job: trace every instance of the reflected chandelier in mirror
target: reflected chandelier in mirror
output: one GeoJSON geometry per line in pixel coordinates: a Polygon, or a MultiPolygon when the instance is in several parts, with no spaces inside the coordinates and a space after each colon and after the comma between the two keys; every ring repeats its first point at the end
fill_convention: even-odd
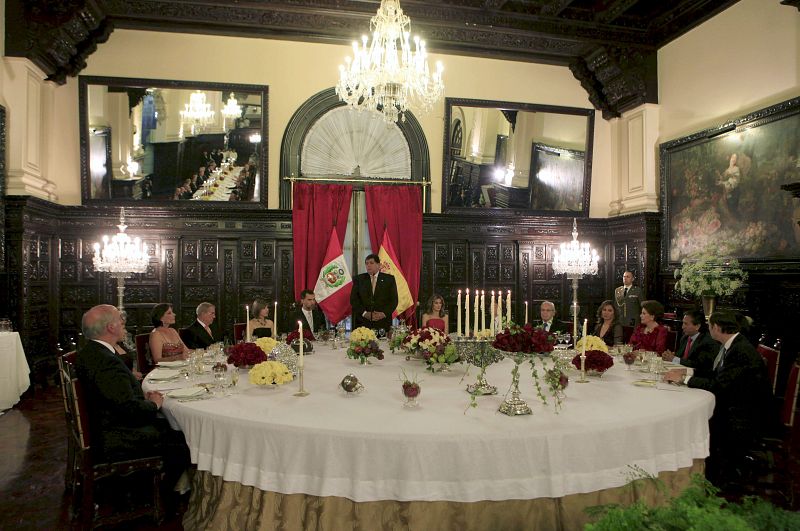
{"type": "Polygon", "coordinates": [[[234,201],[240,206],[266,208],[266,156],[267,90],[266,86],[161,80],[81,76],[79,82],[82,199],[84,204],[99,202],[120,204],[145,202],[152,204],[183,202],[186,206],[234,201]]]}
{"type": "Polygon", "coordinates": [[[445,148],[443,162],[442,212],[466,209],[495,214],[506,211],[551,215],[588,216],[590,191],[594,110],[570,107],[467,99],[446,98],[445,148]]]}

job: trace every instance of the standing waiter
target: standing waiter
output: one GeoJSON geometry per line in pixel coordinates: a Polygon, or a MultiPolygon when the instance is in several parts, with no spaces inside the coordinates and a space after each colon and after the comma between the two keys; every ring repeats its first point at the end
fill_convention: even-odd
{"type": "Polygon", "coordinates": [[[365,258],[366,273],[359,274],[354,278],[350,301],[352,307],[353,329],[363,326],[376,330],[382,329],[387,330],[391,327],[392,315],[398,304],[398,293],[395,279],[393,275],[380,272],[380,258],[375,254],[370,254],[365,258]]]}

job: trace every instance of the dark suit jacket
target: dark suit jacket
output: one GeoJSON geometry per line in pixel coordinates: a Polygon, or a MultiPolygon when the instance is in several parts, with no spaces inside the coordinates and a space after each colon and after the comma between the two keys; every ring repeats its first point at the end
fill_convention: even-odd
{"type": "Polygon", "coordinates": [[[213,335],[209,335],[201,324],[196,320],[188,327],[180,330],[179,335],[189,349],[206,348],[212,344],[221,340],[218,333],[213,326],[210,326],[213,335]]]}
{"type": "Polygon", "coordinates": [[[292,331],[297,329],[296,323],[300,320],[303,324],[304,330],[311,330],[314,335],[320,330],[325,329],[327,326],[324,314],[319,308],[315,306],[312,311],[314,325],[314,329],[312,330],[300,306],[292,316],[290,322],[292,331]]]}
{"type": "Polygon", "coordinates": [[[685,366],[694,368],[694,374],[700,377],[709,377],[713,375],[713,363],[720,350],[721,345],[706,332],[701,332],[697,339],[693,342],[687,359],[682,359],[688,339],[687,335],[682,338],[675,353],[677,357],[681,358],[681,364],[685,366]]]}
{"type": "Polygon", "coordinates": [[[125,365],[121,357],[96,341],[89,341],[76,355],[76,369],[80,383],[83,387],[89,411],[91,432],[94,441],[92,445],[98,450],[100,455],[112,458],[126,457],[131,458],[146,455],[155,455],[159,453],[160,432],[156,424],[164,420],[158,418],[158,408],[154,403],[145,399],[141,386],[132,373],[125,365]]]}
{"type": "MultiPolygon", "coordinates": [[[[553,319],[551,326],[549,331],[553,333],[563,333],[567,332],[571,333],[571,329],[568,325],[557,319],[553,319]]],[[[533,322],[533,326],[543,328],[544,324],[542,320],[538,320],[533,322]]]]}
{"type": "Polygon", "coordinates": [[[713,393],[716,401],[714,412],[710,423],[712,446],[717,448],[735,446],[745,447],[761,434],[766,420],[764,413],[767,409],[771,393],[765,366],[760,356],[750,342],[741,334],[734,339],[719,370],[712,370],[709,376],[694,375],[688,382],[689,387],[704,389],[713,393]]]}
{"type": "Polygon", "coordinates": [[[376,283],[375,294],[372,293],[371,279],[369,273],[361,273],[354,278],[350,299],[353,315],[353,327],[363,326],[374,329],[383,329],[388,331],[391,326],[392,314],[398,303],[398,296],[396,282],[394,276],[379,272],[376,283]],[[386,318],[379,321],[371,321],[364,318],[363,312],[378,311],[385,313],[386,318]]]}
{"type": "Polygon", "coordinates": [[[620,286],[615,289],[614,299],[618,321],[624,326],[635,326],[639,323],[640,317],[642,295],[641,290],[638,286],[631,286],[626,297],[624,294],[624,286],[620,286]]]}

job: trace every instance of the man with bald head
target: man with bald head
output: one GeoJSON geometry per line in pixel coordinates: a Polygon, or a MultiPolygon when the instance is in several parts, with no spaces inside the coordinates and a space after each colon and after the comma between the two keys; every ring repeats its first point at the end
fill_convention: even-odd
{"type": "Polygon", "coordinates": [[[99,459],[125,460],[154,455],[163,455],[165,464],[165,487],[171,489],[189,463],[189,453],[182,433],[171,429],[160,411],[164,398],[161,393],[153,391],[144,394],[139,382],[117,354],[113,346],[126,335],[124,322],[118,309],[110,305],[100,305],[92,308],[84,314],[82,321],[82,332],[88,343],[76,353],[76,370],[84,391],[89,411],[91,436],[99,459]]]}
{"type": "Polygon", "coordinates": [[[534,326],[544,329],[546,331],[554,333],[564,333],[568,331],[567,326],[559,320],[555,319],[556,311],[555,305],[550,301],[543,301],[540,306],[540,314],[541,320],[534,323],[534,326]]]}

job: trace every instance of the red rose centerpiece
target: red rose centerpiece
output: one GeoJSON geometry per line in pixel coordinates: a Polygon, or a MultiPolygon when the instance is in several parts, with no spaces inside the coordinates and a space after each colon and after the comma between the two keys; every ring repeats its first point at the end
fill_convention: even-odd
{"type": "Polygon", "coordinates": [[[428,366],[427,369],[435,373],[435,365],[440,364],[443,370],[451,364],[459,361],[459,356],[449,337],[439,329],[431,327],[423,327],[409,333],[403,340],[403,348],[424,360],[428,366]]]}
{"type": "MultiPolygon", "coordinates": [[[[608,354],[599,350],[590,350],[585,353],[586,357],[584,367],[588,374],[593,375],[601,375],[614,364],[613,358],[608,354]]],[[[581,355],[579,354],[573,358],[572,363],[578,370],[581,370],[581,355]]]]}
{"type": "Polygon", "coordinates": [[[267,360],[267,354],[257,344],[242,342],[228,348],[227,352],[228,356],[227,362],[237,367],[249,367],[267,360]]]}
{"type": "Polygon", "coordinates": [[[417,379],[416,376],[409,378],[403,369],[401,378],[403,395],[406,399],[406,401],[403,405],[408,408],[414,408],[419,405],[417,399],[421,391],[421,388],[417,379]]]}
{"type": "MultiPolygon", "coordinates": [[[[314,334],[307,328],[303,327],[303,345],[304,353],[308,354],[313,352],[313,343],[311,342],[315,340],[314,334]]],[[[287,335],[286,343],[290,345],[295,352],[299,352],[300,346],[300,338],[298,330],[294,330],[287,335]]]]}

